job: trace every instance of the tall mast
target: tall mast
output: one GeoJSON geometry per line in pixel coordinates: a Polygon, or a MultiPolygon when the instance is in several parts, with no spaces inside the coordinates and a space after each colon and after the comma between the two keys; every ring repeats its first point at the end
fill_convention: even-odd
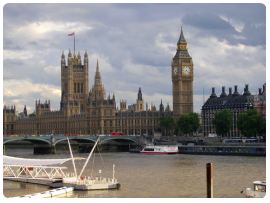
{"type": "Polygon", "coordinates": [[[67,138],[68,144],[69,145],[69,149],[72,160],[72,162],[73,166],[76,179],[77,179],[77,172],[74,159],[71,147],[68,136],[67,138]]]}
{"type": "Polygon", "coordinates": [[[93,152],[99,141],[100,137],[98,137],[98,138],[90,153],[81,171],[79,175],[80,178],[82,174],[84,172],[85,168],[87,165],[93,153],[93,152]]]}

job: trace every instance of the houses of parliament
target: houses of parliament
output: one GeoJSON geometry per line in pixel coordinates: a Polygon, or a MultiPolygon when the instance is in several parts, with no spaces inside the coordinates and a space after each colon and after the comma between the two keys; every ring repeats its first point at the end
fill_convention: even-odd
{"type": "Polygon", "coordinates": [[[44,101],[36,100],[34,113],[29,114],[25,105],[23,112],[16,114],[16,106],[4,106],[3,113],[3,128],[4,136],[17,135],[65,134],[66,135],[87,135],[110,134],[113,132],[120,132],[127,135],[151,135],[156,131],[160,129],[160,118],[167,116],[171,116],[178,117],[183,114],[193,111],[193,64],[192,59],[187,50],[187,44],[181,27],[181,31],[177,46],[176,53],[172,60],[171,67],[173,107],[173,112],[168,105],[164,107],[162,100],[158,107],[153,105],[149,106],[144,102],[142,90],[143,89],[139,88],[136,103],[128,106],[126,100],[120,100],[119,108],[117,108],[115,95],[106,95],[105,89],[102,80],[99,61],[97,61],[94,79],[94,84],[89,91],[89,58],[86,51],[82,57],[80,54],[73,54],[69,51],[67,58],[62,52],[61,61],[61,94],[60,109],[56,111],[51,111],[50,101],[44,101]]]}

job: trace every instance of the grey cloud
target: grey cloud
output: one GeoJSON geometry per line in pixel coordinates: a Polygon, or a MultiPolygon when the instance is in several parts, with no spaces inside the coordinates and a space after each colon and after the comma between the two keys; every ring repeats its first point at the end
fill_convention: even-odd
{"type": "Polygon", "coordinates": [[[182,19],[184,24],[185,24],[199,28],[204,31],[213,32],[213,30],[219,30],[223,31],[223,32],[228,30],[231,31],[233,30],[230,25],[221,19],[216,15],[212,13],[205,14],[197,13],[193,14],[191,13],[184,15],[183,19],[182,19]]]}
{"type": "MultiPolygon", "coordinates": [[[[222,85],[231,86],[236,83],[240,86],[247,82],[255,91],[265,80],[265,70],[258,70],[255,76],[245,75],[246,79],[240,75],[229,78],[232,60],[238,72],[257,67],[265,66],[265,9],[261,4],[7,4],[4,8],[4,50],[28,50],[35,54],[31,60],[16,60],[4,59],[4,84],[6,79],[29,79],[35,83],[51,84],[60,87],[60,74],[48,74],[43,70],[47,66],[60,66],[60,57],[63,50],[73,49],[73,41],[67,35],[71,30],[65,32],[52,31],[41,39],[25,39],[21,36],[13,37],[10,33],[14,27],[34,22],[50,21],[62,23],[82,22],[94,28],[83,32],[76,32],[76,49],[81,52],[88,51],[91,64],[89,68],[90,73],[89,80],[92,85],[94,76],[96,55],[106,57],[112,68],[112,72],[102,72],[102,63],[101,68],[102,79],[108,92],[131,91],[136,95],[139,86],[143,88],[143,93],[150,95],[157,93],[165,95],[171,95],[170,65],[179,35],[180,27],[182,22],[185,36],[188,41],[189,51],[193,59],[195,67],[194,90],[195,95],[202,95],[202,86],[204,89],[206,98],[212,86],[218,87],[222,85]],[[258,45],[264,46],[260,50],[261,56],[256,55],[253,63],[245,58],[244,53],[236,52],[226,56],[217,56],[212,47],[200,41],[209,37],[227,41],[229,45],[243,44],[258,49],[258,45]],[[218,15],[223,15],[244,22],[244,27],[241,33],[236,32],[229,23],[221,19],[218,15]],[[137,64],[145,66],[147,74],[132,74],[126,71],[127,61],[131,61],[131,68],[136,69],[137,64]],[[155,44],[157,36],[162,33],[162,40],[168,45],[167,49],[163,49],[155,44]],[[163,81],[158,83],[151,72],[151,66],[162,76],[163,81]],[[217,77],[218,71],[225,71],[217,77]],[[215,71],[207,72],[216,66],[215,71]],[[207,63],[206,68],[202,63],[207,63]],[[226,74],[226,78],[221,75],[226,74]]],[[[35,95],[28,98],[20,98],[24,100],[30,99],[29,105],[33,105],[36,98],[43,95],[35,95]]],[[[59,108],[59,101],[54,98],[50,99],[55,108],[59,108]]],[[[124,95],[119,95],[118,99],[126,99],[124,95]]],[[[132,102],[133,96],[127,99],[132,102]]],[[[199,105],[195,103],[197,110],[199,105]]],[[[5,103],[8,98],[4,97],[5,103]]],[[[30,37],[34,33],[29,33],[30,37]]]]}

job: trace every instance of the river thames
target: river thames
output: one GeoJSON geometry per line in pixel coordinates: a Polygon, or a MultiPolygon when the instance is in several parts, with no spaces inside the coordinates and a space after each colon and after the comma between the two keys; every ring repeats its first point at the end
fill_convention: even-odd
{"type": "MultiPolygon", "coordinates": [[[[83,198],[92,197],[104,197],[155,198],[168,198],[172,197],[177,198],[202,197],[206,197],[206,163],[211,162],[214,164],[214,197],[243,197],[240,191],[245,187],[251,187],[254,180],[266,180],[266,157],[232,156],[193,155],[175,154],[177,155],[146,155],[137,153],[121,152],[112,152],[108,153],[95,153],[95,165],[90,161],[84,175],[90,175],[93,167],[96,176],[99,169],[102,169],[102,173],[104,177],[112,177],[112,165],[116,164],[116,178],[120,181],[121,185],[120,190],[100,191],[75,191],[66,197],[79,197],[83,198]]],[[[49,190],[47,186],[43,186],[32,184],[9,181],[3,181],[3,192],[6,197],[12,197],[49,190]]],[[[6,151],[6,155],[30,158],[44,159],[45,158],[65,158],[70,156],[67,151],[59,151],[53,155],[33,155],[30,149],[14,149],[6,151]]],[[[82,168],[84,160],[76,161],[78,170],[82,168]]],[[[73,172],[72,163],[69,161],[63,165],[67,166],[71,172],[73,172]]],[[[74,157],[82,157],[86,158],[89,154],[75,154],[74,157]]]]}

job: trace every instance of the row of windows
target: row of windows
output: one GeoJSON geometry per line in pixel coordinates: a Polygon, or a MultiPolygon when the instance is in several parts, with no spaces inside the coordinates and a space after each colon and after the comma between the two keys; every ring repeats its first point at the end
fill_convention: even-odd
{"type": "Polygon", "coordinates": [[[149,125],[154,124],[154,125],[159,123],[159,120],[129,120],[125,121],[127,120],[124,120],[120,121],[122,120],[117,120],[117,123],[120,127],[121,123],[123,125],[129,124],[127,125],[132,125],[136,124],[135,125],[141,124],[142,125],[146,125],[144,124],[149,125]]]}
{"type": "Polygon", "coordinates": [[[4,125],[4,131],[10,130],[14,130],[14,124],[6,124],[8,125],[4,125]]]}
{"type": "Polygon", "coordinates": [[[74,83],[74,93],[83,93],[83,83],[74,83]]]}
{"type": "MultiPolygon", "coordinates": [[[[159,120],[121,120],[117,120],[116,123],[116,125],[120,126],[121,125],[154,125],[159,123],[159,120]]],[[[40,121],[40,125],[43,126],[45,127],[43,128],[60,128],[66,125],[64,121],[60,122],[55,120],[55,122],[51,122],[51,120],[47,119],[42,119],[42,121],[40,121]]],[[[29,122],[27,123],[19,123],[16,125],[18,129],[25,129],[33,127],[37,125],[37,123],[35,122],[29,122]]],[[[66,124],[72,126],[77,126],[84,125],[89,122],[86,120],[83,121],[75,122],[70,122],[66,124]]],[[[104,120],[104,126],[112,126],[113,124],[113,120],[104,120]]],[[[92,125],[97,126],[95,125],[101,121],[91,121],[92,125]]]]}

